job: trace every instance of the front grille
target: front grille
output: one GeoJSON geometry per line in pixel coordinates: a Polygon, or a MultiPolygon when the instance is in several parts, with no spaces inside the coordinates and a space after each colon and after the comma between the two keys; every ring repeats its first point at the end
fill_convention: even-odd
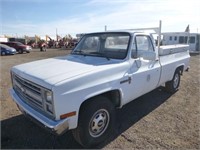
{"type": "Polygon", "coordinates": [[[47,91],[52,91],[50,90],[45,88],[30,81],[19,76],[12,72],[12,76],[13,88],[17,94],[21,99],[22,101],[34,109],[38,111],[47,117],[53,119],[55,119],[55,114],[53,104],[54,106],[53,100],[50,104],[47,100],[46,102],[46,96],[45,96],[47,91]],[[51,110],[49,110],[49,107],[51,107],[51,110]]]}
{"type": "Polygon", "coordinates": [[[38,108],[42,110],[44,109],[43,102],[43,93],[42,88],[35,84],[20,77],[14,74],[13,75],[13,87],[14,89],[18,94],[23,101],[31,106],[35,108],[38,108]]]}

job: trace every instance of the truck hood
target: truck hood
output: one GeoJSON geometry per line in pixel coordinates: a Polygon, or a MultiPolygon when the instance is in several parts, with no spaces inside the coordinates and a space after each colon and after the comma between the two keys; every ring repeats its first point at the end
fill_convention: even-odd
{"type": "Polygon", "coordinates": [[[44,85],[45,87],[50,88],[54,85],[65,80],[86,74],[86,73],[95,72],[104,68],[104,69],[112,67],[112,65],[117,63],[116,60],[107,60],[106,58],[100,57],[83,56],[79,55],[67,55],[69,56],[59,57],[53,58],[36,61],[16,66],[12,68],[12,71],[22,77],[26,79],[41,85],[44,85]]]}

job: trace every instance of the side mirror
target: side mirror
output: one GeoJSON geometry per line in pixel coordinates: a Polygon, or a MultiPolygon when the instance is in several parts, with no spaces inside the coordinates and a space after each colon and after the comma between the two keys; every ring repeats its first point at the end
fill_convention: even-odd
{"type": "Polygon", "coordinates": [[[136,51],[132,51],[131,56],[132,58],[136,59],[137,57],[137,52],[136,51]]]}
{"type": "Polygon", "coordinates": [[[144,53],[144,51],[140,54],[140,58],[141,57],[146,60],[153,60],[151,61],[156,60],[156,53],[154,52],[145,51],[144,53]]]}

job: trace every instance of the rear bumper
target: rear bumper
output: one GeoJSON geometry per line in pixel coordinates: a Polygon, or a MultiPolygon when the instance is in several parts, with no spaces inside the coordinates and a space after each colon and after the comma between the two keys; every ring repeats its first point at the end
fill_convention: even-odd
{"type": "Polygon", "coordinates": [[[69,126],[68,123],[68,119],[59,120],[59,121],[52,120],[48,118],[42,114],[38,112],[28,105],[21,100],[18,96],[13,89],[10,89],[10,94],[12,97],[12,98],[17,105],[20,111],[26,116],[39,125],[51,132],[57,135],[60,135],[64,133],[68,130],[69,126]]]}

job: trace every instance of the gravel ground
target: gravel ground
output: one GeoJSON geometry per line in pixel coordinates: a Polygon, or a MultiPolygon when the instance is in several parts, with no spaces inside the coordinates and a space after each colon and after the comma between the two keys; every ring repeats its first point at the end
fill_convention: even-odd
{"type": "MultiPolygon", "coordinates": [[[[137,99],[126,105],[121,109],[117,111],[117,121],[115,127],[115,133],[110,136],[105,142],[94,148],[113,149],[200,149],[200,87],[200,56],[196,54],[191,55],[190,68],[189,72],[185,72],[181,79],[180,89],[174,94],[166,93],[163,88],[159,88],[137,99]]],[[[30,121],[21,114],[12,100],[8,91],[11,87],[10,72],[10,68],[15,65],[36,60],[57,56],[65,55],[69,53],[69,50],[62,50],[50,49],[45,52],[40,52],[37,48],[29,54],[19,54],[12,56],[0,56],[0,66],[1,70],[0,77],[0,98],[1,106],[0,110],[1,116],[0,115],[1,123],[1,149],[32,149],[36,148],[41,149],[47,149],[51,148],[62,149],[72,148],[79,149],[83,148],[73,139],[71,131],[61,136],[57,137],[47,132],[30,121]]]]}

